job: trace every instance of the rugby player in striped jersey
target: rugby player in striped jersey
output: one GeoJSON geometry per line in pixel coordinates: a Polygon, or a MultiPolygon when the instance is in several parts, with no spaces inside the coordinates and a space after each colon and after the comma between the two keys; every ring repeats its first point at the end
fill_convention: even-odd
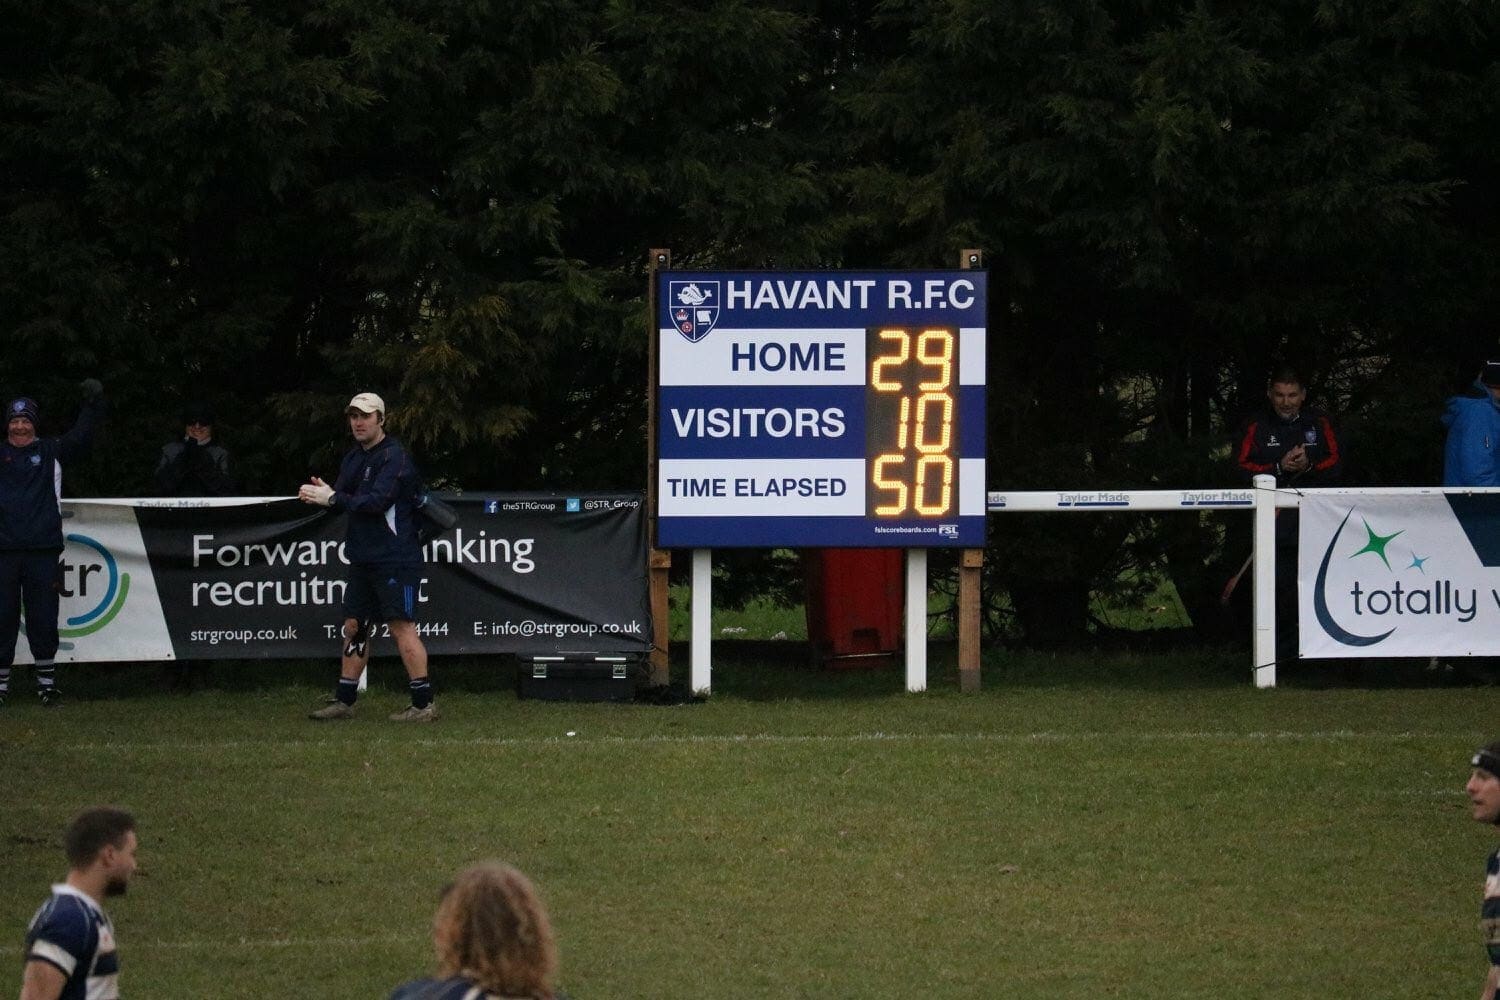
{"type": "Polygon", "coordinates": [[[52,894],[32,918],[26,937],[21,1000],[119,1000],[119,967],[113,925],[101,906],[103,898],[124,894],[136,867],[137,838],[134,818],[125,810],[97,806],[78,815],[67,830],[64,846],[70,869],[64,882],[52,886],[52,894]]]}

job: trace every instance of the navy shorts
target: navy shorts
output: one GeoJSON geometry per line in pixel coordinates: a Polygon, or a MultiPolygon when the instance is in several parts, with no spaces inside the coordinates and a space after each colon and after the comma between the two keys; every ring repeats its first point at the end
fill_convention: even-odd
{"type": "Polygon", "coordinates": [[[422,567],[418,565],[387,566],[363,564],[352,564],[349,570],[343,604],[344,616],[362,621],[371,620],[383,622],[397,621],[413,621],[418,591],[422,576],[422,567]]]}

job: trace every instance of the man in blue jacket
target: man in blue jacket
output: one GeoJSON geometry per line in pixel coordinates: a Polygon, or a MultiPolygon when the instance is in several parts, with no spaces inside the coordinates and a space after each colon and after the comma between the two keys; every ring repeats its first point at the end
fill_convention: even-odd
{"type": "Polygon", "coordinates": [[[1448,429],[1445,446],[1443,486],[1500,486],[1500,469],[1497,465],[1497,456],[1500,452],[1500,361],[1487,361],[1467,394],[1450,397],[1441,420],[1448,429]]]}
{"type": "Polygon", "coordinates": [[[37,435],[38,407],[32,398],[20,397],[7,404],[7,434],[0,446],[0,707],[6,702],[24,602],[28,644],[34,663],[39,696],[44,705],[57,706],[61,695],[55,681],[55,658],[59,645],[59,559],[64,547],[60,501],[63,466],[87,451],[104,413],[103,388],[97,379],[83,381],[84,404],[72,429],[60,437],[44,438],[37,435]]]}
{"type": "Polygon", "coordinates": [[[352,398],[345,410],[355,445],[345,456],[333,487],[317,477],[299,489],[299,499],[348,515],[345,546],[349,569],[344,600],[343,648],[340,677],[333,702],[309,715],[319,721],[353,718],[359,678],[369,661],[369,641],[383,622],[394,639],[408,675],[411,706],[390,716],[391,721],[430,722],[438,718],[428,674],[427,654],[413,618],[422,571],[422,554],[415,517],[421,479],[412,459],[396,439],[384,433],[386,406],[379,395],[365,391],[352,398]]]}

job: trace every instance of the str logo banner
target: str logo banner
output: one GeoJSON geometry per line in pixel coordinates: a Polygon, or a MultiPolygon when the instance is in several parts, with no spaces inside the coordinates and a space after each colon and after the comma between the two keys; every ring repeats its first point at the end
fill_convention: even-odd
{"type": "Polygon", "coordinates": [[[1500,495],[1429,494],[1394,496],[1309,495],[1301,500],[1298,566],[1300,655],[1308,658],[1500,655],[1500,495]]]}

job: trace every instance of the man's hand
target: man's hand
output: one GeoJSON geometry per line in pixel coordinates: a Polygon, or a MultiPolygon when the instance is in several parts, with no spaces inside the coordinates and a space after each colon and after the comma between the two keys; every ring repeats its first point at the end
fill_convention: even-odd
{"type": "Polygon", "coordinates": [[[80,384],[80,388],[84,398],[89,401],[94,401],[102,398],[104,391],[102,383],[97,378],[89,378],[83,380],[80,384]]]}
{"type": "Polygon", "coordinates": [[[299,489],[298,498],[304,502],[311,503],[326,507],[330,505],[334,490],[318,477],[314,476],[310,484],[302,485],[299,489]]]}
{"type": "Polygon", "coordinates": [[[1299,473],[1307,470],[1311,464],[1303,445],[1299,444],[1283,455],[1280,463],[1283,471],[1289,473],[1299,473]]]}

